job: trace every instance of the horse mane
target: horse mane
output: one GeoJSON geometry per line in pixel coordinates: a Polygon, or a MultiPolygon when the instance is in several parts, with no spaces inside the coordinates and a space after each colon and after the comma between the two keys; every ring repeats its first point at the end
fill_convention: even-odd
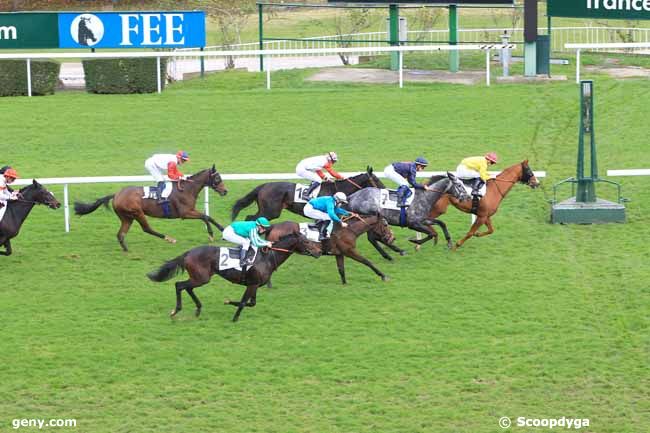
{"type": "Polygon", "coordinates": [[[521,167],[522,169],[522,176],[524,169],[523,171],[524,163],[527,161],[523,161],[515,164],[511,166],[507,167],[499,173],[493,178],[492,178],[487,181],[493,180],[497,177],[501,176],[517,168],[517,167],[521,167]]]}
{"type": "Polygon", "coordinates": [[[190,176],[189,175],[189,179],[192,179],[201,175],[206,172],[210,171],[212,169],[210,168],[206,168],[208,169],[204,169],[190,176]]]}
{"type": "Polygon", "coordinates": [[[35,183],[37,184],[31,183],[28,185],[19,190],[19,191],[21,194],[25,193],[30,192],[33,190],[31,189],[37,190],[37,189],[42,186],[37,182],[35,183]]]}
{"type": "Polygon", "coordinates": [[[431,176],[427,185],[431,186],[438,182],[447,178],[449,178],[445,175],[435,175],[431,176]]]}

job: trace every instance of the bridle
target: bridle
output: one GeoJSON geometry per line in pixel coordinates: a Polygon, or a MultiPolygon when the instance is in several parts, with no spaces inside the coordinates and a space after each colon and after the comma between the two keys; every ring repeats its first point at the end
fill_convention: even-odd
{"type": "Polygon", "coordinates": [[[534,176],[530,167],[524,165],[524,163],[521,163],[522,171],[522,175],[520,179],[516,180],[503,179],[499,179],[498,176],[489,180],[494,181],[497,191],[500,195],[502,199],[505,198],[505,194],[501,190],[499,186],[498,181],[503,182],[514,184],[519,183],[525,184],[529,184],[530,181],[534,176]]]}

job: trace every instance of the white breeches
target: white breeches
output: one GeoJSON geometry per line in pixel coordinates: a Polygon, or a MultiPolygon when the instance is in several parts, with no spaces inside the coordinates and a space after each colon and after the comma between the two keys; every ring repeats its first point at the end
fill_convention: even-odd
{"type": "Polygon", "coordinates": [[[315,182],[322,183],[323,180],[322,180],[318,174],[313,171],[308,170],[303,167],[299,164],[296,168],[296,174],[302,178],[315,182]]]}
{"type": "Polygon", "coordinates": [[[402,176],[396,172],[392,164],[384,168],[384,173],[386,177],[396,183],[400,186],[409,186],[409,184],[407,180],[402,176]]]}
{"type": "Polygon", "coordinates": [[[330,216],[325,212],[323,212],[314,208],[311,204],[307,203],[305,206],[303,211],[306,217],[311,218],[317,220],[331,220],[330,216]]]}
{"type": "Polygon", "coordinates": [[[163,175],[161,171],[155,164],[151,159],[149,159],[145,161],[145,167],[148,172],[154,177],[154,181],[157,182],[161,182],[165,180],[163,175]]]}
{"type": "Polygon", "coordinates": [[[222,234],[222,239],[240,245],[243,249],[248,250],[250,246],[250,239],[240,236],[236,234],[231,226],[227,226],[224,230],[222,234]]]}
{"type": "Polygon", "coordinates": [[[460,163],[457,167],[456,172],[457,177],[461,178],[462,179],[471,179],[478,178],[480,177],[480,173],[478,171],[467,168],[465,165],[461,164],[460,163]]]}

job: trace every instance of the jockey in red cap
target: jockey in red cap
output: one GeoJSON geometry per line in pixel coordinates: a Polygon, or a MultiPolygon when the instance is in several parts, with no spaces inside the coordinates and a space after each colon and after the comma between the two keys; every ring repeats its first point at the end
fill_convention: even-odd
{"type": "MultiPolygon", "coordinates": [[[[15,169],[8,167],[0,177],[0,209],[4,208],[9,200],[16,200],[20,198],[19,192],[10,192],[8,185],[14,182],[18,178],[18,174],[15,169]]],[[[4,212],[2,210],[2,215],[4,212]]]]}
{"type": "Polygon", "coordinates": [[[189,161],[189,157],[187,152],[181,150],[175,154],[156,154],[152,156],[145,161],[145,167],[157,183],[160,196],[160,202],[167,202],[166,198],[162,197],[165,186],[163,171],[167,171],[167,175],[171,181],[175,181],[186,178],[179,170],[177,166],[189,161]]]}
{"type": "Polygon", "coordinates": [[[304,159],[297,164],[296,169],[296,174],[302,178],[312,181],[307,193],[308,198],[311,194],[321,182],[327,179],[327,175],[322,171],[324,170],[335,179],[344,179],[344,177],[333,169],[333,164],[338,161],[338,155],[334,152],[329,152],[326,154],[304,159]]]}

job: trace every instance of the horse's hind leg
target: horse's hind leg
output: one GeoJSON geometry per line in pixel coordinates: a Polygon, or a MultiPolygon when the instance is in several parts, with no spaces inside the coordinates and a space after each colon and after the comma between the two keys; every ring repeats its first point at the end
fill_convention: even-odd
{"type": "Polygon", "coordinates": [[[176,240],[170,237],[158,232],[154,231],[150,226],[144,214],[141,214],[136,217],[136,219],[144,232],[154,236],[165,240],[171,243],[176,243],[176,240]]]}
{"type": "Polygon", "coordinates": [[[474,236],[477,231],[482,225],[486,223],[486,217],[480,216],[479,216],[471,227],[467,234],[462,239],[457,242],[455,248],[460,248],[467,240],[473,236],[474,236]]]}
{"type": "Polygon", "coordinates": [[[175,284],[176,296],[176,307],[171,311],[170,316],[171,317],[175,317],[178,312],[182,310],[182,292],[186,287],[187,284],[191,284],[189,280],[182,282],[176,282],[175,284]]]}
{"type": "Polygon", "coordinates": [[[132,224],[133,219],[127,217],[119,214],[118,215],[121,221],[121,225],[118,231],[117,236],[118,241],[124,252],[128,252],[128,248],[125,242],[125,238],[132,224]]]}

